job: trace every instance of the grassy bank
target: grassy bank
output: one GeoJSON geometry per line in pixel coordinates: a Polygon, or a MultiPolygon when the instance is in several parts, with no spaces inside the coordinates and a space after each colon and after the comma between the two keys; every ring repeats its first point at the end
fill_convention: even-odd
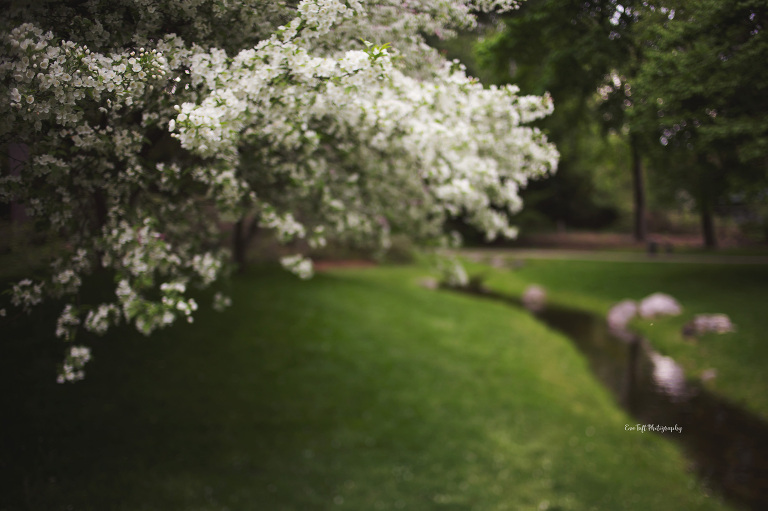
{"type": "Polygon", "coordinates": [[[2,342],[8,355],[2,361],[4,423],[0,509],[155,510],[197,510],[450,509],[454,510],[539,509],[726,509],[716,498],[704,495],[675,447],[661,437],[624,431],[628,418],[589,374],[588,365],[568,341],[523,313],[492,302],[421,288],[415,283],[421,272],[414,269],[345,270],[304,282],[267,267],[240,278],[233,288],[235,306],[222,314],[203,312],[193,325],[181,325],[147,339],[125,330],[94,342],[94,356],[85,381],[70,386],[52,383],[60,344],[47,338],[46,329],[23,328],[2,342]]]}
{"type": "Polygon", "coordinates": [[[469,264],[470,272],[485,275],[486,285],[497,290],[517,295],[534,282],[545,287],[551,299],[561,304],[605,314],[613,303],[626,298],[638,300],[654,292],[665,292],[676,298],[684,308],[683,315],[676,317],[634,321],[634,327],[650,339],[656,348],[679,362],[691,378],[698,378],[706,369],[715,368],[718,376],[705,384],[720,394],[768,419],[768,374],[765,370],[768,360],[768,337],[765,333],[765,308],[768,301],[768,265],[685,264],[548,260],[529,260],[515,270],[500,270],[474,264],[469,264]],[[708,334],[696,340],[685,339],[680,330],[696,313],[727,313],[738,327],[737,332],[726,334],[708,334]]]}

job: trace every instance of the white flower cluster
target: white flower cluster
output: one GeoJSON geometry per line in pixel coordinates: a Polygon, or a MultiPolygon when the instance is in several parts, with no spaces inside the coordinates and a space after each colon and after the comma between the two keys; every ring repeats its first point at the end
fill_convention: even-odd
{"type": "Polygon", "coordinates": [[[219,292],[214,295],[212,305],[213,309],[220,312],[224,310],[232,305],[232,301],[230,297],[226,296],[219,292]]]}
{"type": "MultiPolygon", "coordinates": [[[[297,4],[259,0],[208,2],[201,0],[90,0],[75,8],[68,2],[12,7],[0,24],[0,109],[0,138],[8,142],[14,171],[0,178],[0,201],[23,204],[28,214],[65,247],[44,281],[24,280],[13,286],[11,303],[28,310],[48,296],[75,297],[87,277],[100,268],[115,274],[114,302],[93,304],[72,300],[57,321],[57,335],[71,340],[79,328],[100,334],[124,320],[146,334],[183,318],[191,322],[198,304],[188,296],[190,287],[211,285],[227,270],[227,251],[211,249],[220,242],[220,220],[254,217],[258,226],[273,230],[284,243],[303,238],[314,248],[330,239],[388,246],[390,231],[406,232],[418,239],[441,238],[445,219],[460,215],[492,238],[517,234],[508,217],[522,207],[518,192],[532,178],[555,170],[558,154],[542,133],[526,124],[553,111],[550,97],[520,97],[515,86],[485,88],[425,44],[424,33],[443,37],[475,23],[473,12],[516,8],[513,0],[303,0],[297,4]],[[163,32],[166,26],[178,27],[176,35],[163,32]],[[65,27],[50,24],[54,20],[68,20],[65,27]]],[[[301,254],[281,259],[284,266],[304,279],[312,275],[312,262],[301,254]]],[[[78,379],[84,357],[70,354],[64,381],[78,379]]],[[[217,294],[214,307],[228,307],[230,299],[217,294]]]]}
{"type": "Polygon", "coordinates": [[[80,278],[70,267],[55,275],[52,277],[52,281],[60,286],[63,293],[75,293],[82,283],[80,278]]]}
{"type": "Polygon", "coordinates": [[[30,313],[32,306],[42,303],[43,299],[43,283],[34,283],[29,279],[23,279],[23,280],[13,285],[11,302],[14,306],[21,307],[26,311],[30,313]]]}
{"type": "Polygon", "coordinates": [[[311,260],[299,254],[296,255],[281,257],[280,262],[282,266],[302,279],[307,279],[313,276],[313,265],[311,260]]]}
{"type": "Polygon", "coordinates": [[[88,311],[85,321],[85,328],[90,331],[99,334],[104,334],[113,323],[119,321],[119,309],[113,304],[101,304],[96,308],[88,311]]]}
{"type": "Polygon", "coordinates": [[[57,379],[57,383],[74,382],[84,379],[85,374],[82,368],[86,363],[91,360],[91,355],[90,348],[83,346],[71,346],[60,369],[57,379]]]}
{"type": "Polygon", "coordinates": [[[56,336],[64,338],[66,340],[72,340],[74,337],[76,327],[81,323],[75,308],[71,304],[67,304],[57,321],[56,332],[56,336]]]}
{"type": "Polygon", "coordinates": [[[214,282],[218,277],[222,264],[220,259],[210,252],[205,252],[207,253],[194,255],[191,263],[194,270],[201,278],[203,285],[208,285],[214,282]]]}
{"type": "Polygon", "coordinates": [[[451,287],[461,288],[466,286],[469,282],[469,277],[463,265],[456,258],[446,258],[439,261],[439,267],[442,282],[451,287]]]}
{"type": "Polygon", "coordinates": [[[33,24],[22,24],[3,38],[8,57],[0,60],[0,76],[12,78],[13,86],[10,90],[9,102],[4,104],[2,110],[9,119],[1,125],[5,134],[7,129],[33,129],[40,132],[48,122],[68,129],[67,134],[78,148],[98,143],[98,134],[88,124],[83,104],[104,101],[107,105],[99,107],[103,110],[119,110],[142,100],[149,83],[160,80],[167,72],[167,61],[155,50],[126,51],[109,55],[93,52],[85,45],[79,45],[71,41],[56,43],[52,32],[45,32],[33,24]]]}

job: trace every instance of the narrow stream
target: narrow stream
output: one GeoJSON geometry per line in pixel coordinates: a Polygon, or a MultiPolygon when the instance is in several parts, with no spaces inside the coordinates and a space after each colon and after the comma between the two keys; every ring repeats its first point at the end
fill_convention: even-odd
{"type": "MultiPolygon", "coordinates": [[[[648,341],[630,332],[611,332],[604,318],[580,310],[551,306],[533,314],[550,327],[567,335],[586,356],[595,375],[614,395],[618,403],[634,417],[639,425],[682,426],[682,433],[667,432],[663,436],[680,444],[707,485],[717,490],[736,504],[755,510],[768,510],[768,424],[756,416],[739,408],[708,391],[695,382],[686,381],[682,368],[671,359],[655,352],[648,341]]],[[[503,295],[487,291],[468,291],[521,307],[521,301],[503,295]]]]}

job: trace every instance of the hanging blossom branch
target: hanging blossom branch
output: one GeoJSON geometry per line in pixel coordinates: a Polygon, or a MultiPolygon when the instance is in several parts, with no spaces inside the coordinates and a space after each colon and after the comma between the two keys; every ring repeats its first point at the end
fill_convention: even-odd
{"type": "MultiPolygon", "coordinates": [[[[517,234],[508,217],[522,207],[518,192],[530,179],[555,170],[558,154],[542,133],[526,124],[553,111],[550,97],[519,96],[515,86],[485,88],[468,76],[458,62],[445,62],[424,44],[420,31],[472,26],[474,9],[514,8],[513,1],[378,1],[303,0],[295,10],[252,0],[247,28],[261,40],[229,53],[222,47],[230,40],[247,41],[249,36],[221,30],[230,13],[215,11],[207,20],[178,24],[185,14],[181,1],[164,1],[162,16],[172,17],[187,37],[157,32],[163,25],[133,0],[117,0],[123,8],[136,10],[132,36],[112,26],[99,1],[87,5],[98,26],[78,33],[75,15],[66,40],[44,25],[44,17],[7,28],[0,42],[0,80],[8,101],[0,103],[0,138],[12,144],[26,144],[30,154],[17,174],[0,177],[0,201],[23,204],[36,227],[61,240],[62,251],[43,277],[23,279],[12,286],[10,305],[29,312],[46,298],[62,298],[65,302],[54,333],[71,342],[82,329],[102,335],[113,325],[126,321],[146,335],[179,319],[191,322],[198,305],[189,295],[191,288],[209,286],[227,273],[229,253],[218,247],[218,220],[252,214],[284,243],[300,238],[320,247],[330,238],[372,241],[386,248],[391,229],[404,229],[422,238],[442,239],[444,220],[461,215],[491,238],[517,234]],[[83,280],[97,270],[111,273],[115,283],[113,298],[102,303],[84,303],[79,297],[83,280]],[[425,64],[414,70],[406,65],[421,56],[425,64]],[[409,14],[392,17],[393,7],[409,14]]],[[[62,364],[59,382],[80,380],[91,353],[87,346],[71,345],[62,364]]],[[[283,265],[303,278],[312,275],[312,263],[301,253],[283,259],[283,265]]],[[[217,292],[213,305],[220,310],[231,301],[217,292]]],[[[18,19],[35,19],[33,10],[18,19]]]]}

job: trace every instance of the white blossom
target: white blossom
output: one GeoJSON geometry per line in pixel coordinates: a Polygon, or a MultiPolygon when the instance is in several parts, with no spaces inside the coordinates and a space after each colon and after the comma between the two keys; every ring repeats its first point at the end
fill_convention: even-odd
{"type": "Polygon", "coordinates": [[[71,340],[74,336],[76,327],[80,324],[80,320],[74,308],[71,304],[67,304],[58,318],[56,328],[56,336],[64,338],[66,340],[71,340]]]}
{"type": "Polygon", "coordinates": [[[74,382],[84,379],[85,374],[82,369],[85,364],[91,360],[91,355],[90,348],[83,346],[71,346],[60,369],[57,379],[57,383],[74,382]]]}
{"type": "Polygon", "coordinates": [[[232,305],[232,301],[230,297],[226,296],[219,292],[217,292],[213,298],[213,305],[214,310],[218,311],[222,311],[231,306],[232,305]]]}
{"type": "Polygon", "coordinates": [[[43,283],[34,283],[29,279],[24,279],[12,286],[12,296],[11,301],[14,306],[22,307],[25,311],[29,312],[32,306],[42,303],[43,299],[43,283]]]}
{"type": "MultiPolygon", "coordinates": [[[[249,217],[284,243],[303,239],[314,248],[331,240],[387,247],[391,231],[407,232],[418,240],[442,239],[445,220],[460,215],[491,238],[517,234],[508,217],[521,208],[519,192],[530,180],[555,170],[558,153],[541,132],[525,124],[552,112],[551,97],[521,96],[514,86],[484,88],[456,62],[447,62],[425,43],[425,34],[445,37],[476,22],[473,12],[516,8],[512,0],[422,0],[405,4],[399,0],[303,0],[297,4],[259,0],[235,2],[92,0],[73,11],[66,2],[12,6],[0,22],[0,78],[7,101],[0,102],[0,135],[30,153],[18,170],[0,177],[0,202],[21,204],[43,229],[68,241],[46,277],[33,283],[28,278],[12,286],[10,304],[28,311],[48,296],[74,300],[86,279],[101,268],[116,275],[113,302],[67,306],[56,324],[57,335],[69,340],[80,326],[99,335],[124,319],[146,335],[181,318],[191,322],[198,304],[188,296],[192,287],[212,285],[226,273],[228,252],[216,249],[223,220],[249,217]],[[165,26],[175,26],[177,34],[163,33],[165,26]],[[131,18],[106,14],[125,11],[131,18]],[[60,27],[50,20],[68,20],[60,27]]],[[[304,279],[312,275],[312,261],[299,254],[281,259],[282,264],[304,279]]],[[[71,352],[62,379],[73,382],[83,374],[71,352]]],[[[213,300],[217,308],[230,302],[222,296],[213,300]]],[[[457,283],[467,276],[454,268],[457,283]]]]}
{"type": "Polygon", "coordinates": [[[447,258],[439,261],[439,268],[442,275],[442,282],[451,287],[465,287],[469,282],[468,274],[462,264],[456,258],[447,258]]]}
{"type": "Polygon", "coordinates": [[[296,255],[281,257],[280,262],[282,266],[302,279],[309,279],[313,274],[313,268],[312,261],[299,254],[296,255]]]}
{"type": "Polygon", "coordinates": [[[84,324],[86,329],[97,334],[103,334],[107,331],[111,324],[119,320],[119,309],[113,304],[101,304],[98,308],[88,311],[84,324]]]}

